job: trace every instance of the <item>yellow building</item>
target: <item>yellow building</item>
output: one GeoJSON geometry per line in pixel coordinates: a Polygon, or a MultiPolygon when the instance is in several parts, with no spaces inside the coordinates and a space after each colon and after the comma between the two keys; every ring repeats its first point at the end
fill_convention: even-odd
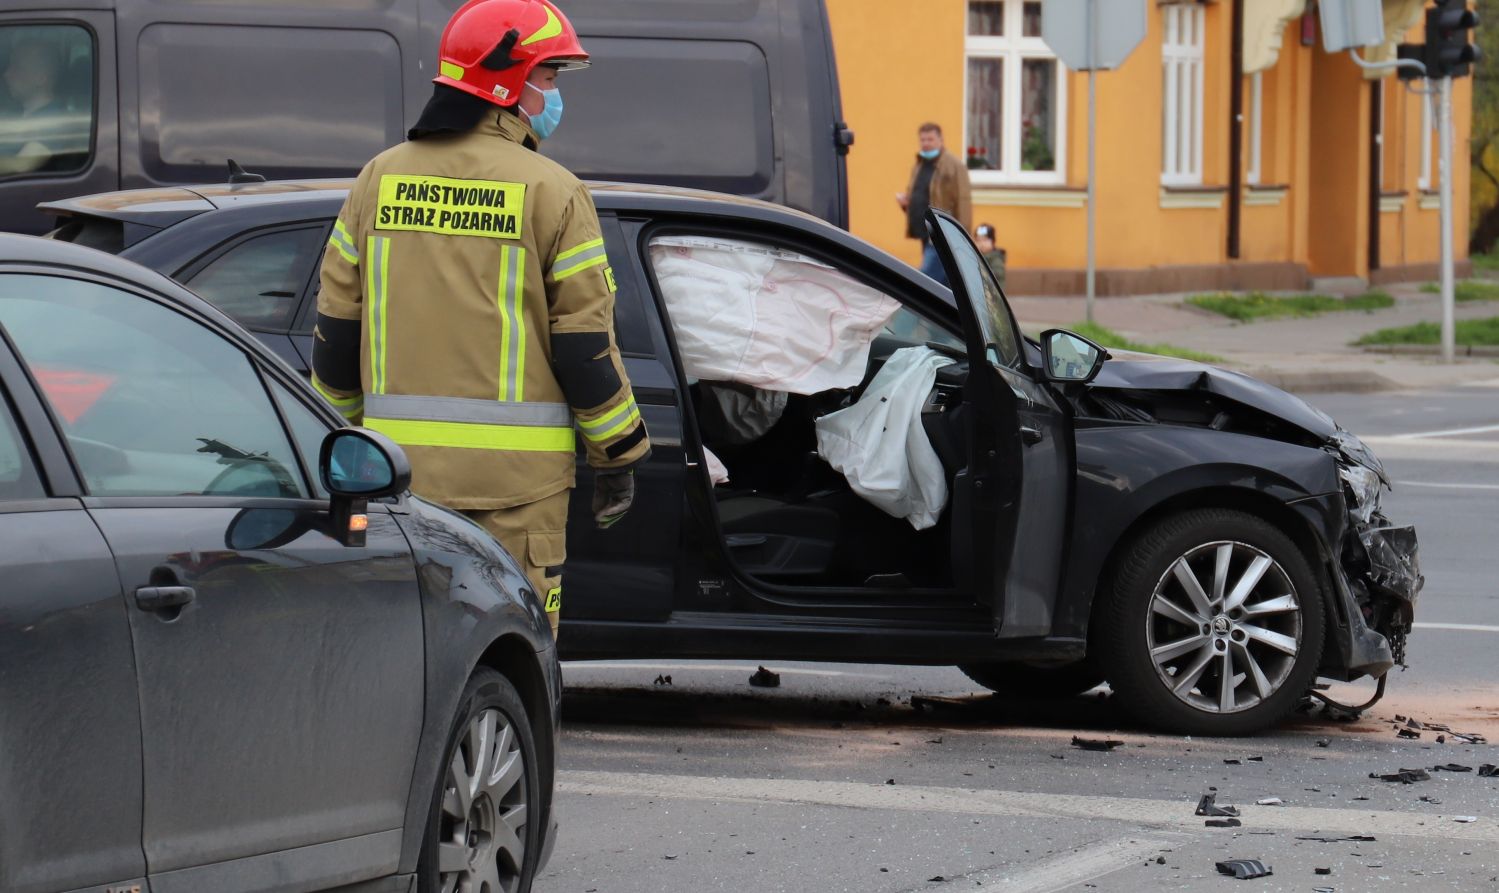
{"type": "MultiPolygon", "coordinates": [[[[1098,74],[1098,291],[1104,295],[1226,288],[1305,288],[1313,277],[1357,277],[1374,283],[1435,278],[1438,241],[1435,105],[1392,76],[1369,77],[1345,54],[1327,54],[1307,0],[1148,0],[1148,34],[1121,68],[1098,74]],[[1235,12],[1242,14],[1242,73],[1234,77],[1235,12]],[[1239,152],[1232,152],[1234,90],[1240,91],[1239,152]]],[[[919,245],[908,237],[894,194],[904,189],[915,158],[917,126],[928,119],[942,126],[948,149],[968,158],[976,224],[992,222],[1009,257],[1009,289],[1018,294],[1081,294],[1085,267],[1087,148],[1087,74],[1065,70],[1040,38],[1041,3],[1030,0],[828,0],[846,117],[858,136],[849,160],[851,226],[855,233],[910,261],[919,261],[919,245]]],[[[1471,78],[1454,80],[1456,244],[1460,259],[1466,257],[1469,185],[1466,149],[1471,121],[1471,78]]],[[[1423,0],[1384,0],[1389,46],[1364,54],[1371,59],[1393,58],[1395,42],[1421,40],[1423,0]]]]}

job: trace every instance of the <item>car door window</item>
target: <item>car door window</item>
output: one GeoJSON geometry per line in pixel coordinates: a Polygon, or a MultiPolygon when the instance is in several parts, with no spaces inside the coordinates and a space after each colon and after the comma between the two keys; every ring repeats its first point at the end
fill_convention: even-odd
{"type": "Polygon", "coordinates": [[[45,497],[45,491],[36,472],[33,462],[16,423],[13,412],[4,394],[0,391],[0,501],[11,500],[37,499],[45,497]]]}
{"type": "Polygon", "coordinates": [[[937,223],[950,250],[962,281],[964,295],[971,302],[980,330],[979,334],[991,363],[1012,368],[1018,367],[1023,357],[1010,310],[991,269],[962,227],[946,216],[936,215],[937,223]]]}
{"type": "Polygon", "coordinates": [[[962,339],[908,307],[903,306],[891,318],[883,330],[886,335],[908,343],[912,346],[932,343],[940,344],[961,352],[967,349],[962,339]]]}
{"type": "Polygon", "coordinates": [[[293,451],[275,409],[248,356],[221,335],[177,312],[138,295],[97,283],[59,277],[15,274],[0,276],[0,320],[47,398],[92,496],[220,495],[225,496],[306,497],[293,451]]]}
{"type": "Polygon", "coordinates": [[[320,227],[303,227],[265,233],[242,240],[184,279],[185,284],[245,327],[261,330],[284,331],[291,327],[310,268],[321,257],[325,231],[320,227]]]}
{"type": "Polygon", "coordinates": [[[68,174],[89,167],[94,127],[95,50],[90,31],[77,25],[29,24],[0,27],[0,175],[68,174]]]}

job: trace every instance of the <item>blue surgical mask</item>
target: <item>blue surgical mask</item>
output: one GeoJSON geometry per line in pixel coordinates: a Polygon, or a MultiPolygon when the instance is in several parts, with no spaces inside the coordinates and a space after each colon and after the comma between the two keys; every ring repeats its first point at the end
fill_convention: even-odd
{"type": "Polygon", "coordinates": [[[549,138],[554,132],[561,121],[564,105],[560,92],[557,88],[553,88],[544,90],[527,81],[526,86],[539,92],[544,100],[544,107],[537,115],[528,115],[531,125],[538,137],[544,140],[549,138]]]}
{"type": "Polygon", "coordinates": [[[925,160],[933,160],[939,157],[942,151],[939,147],[938,149],[924,150],[918,152],[919,157],[925,160]]]}

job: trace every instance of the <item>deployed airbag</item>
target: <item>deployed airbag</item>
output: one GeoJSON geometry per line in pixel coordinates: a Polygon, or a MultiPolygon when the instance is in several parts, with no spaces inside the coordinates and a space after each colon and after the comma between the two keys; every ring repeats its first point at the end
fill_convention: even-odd
{"type": "Polygon", "coordinates": [[[937,369],[955,362],[925,347],[910,347],[894,352],[855,405],[819,418],[816,423],[818,452],[832,467],[845,475],[853,491],[891,516],[907,519],[916,530],[930,528],[936,523],[949,497],[943,466],[921,423],[921,410],[934,385],[937,369]]]}
{"type": "Polygon", "coordinates": [[[666,303],[686,374],[697,379],[736,382],[770,390],[806,395],[857,386],[866,374],[871,342],[899,308],[898,302],[816,260],[794,252],[732,239],[688,236],[654,238],[650,249],[654,272],[666,303]]]}

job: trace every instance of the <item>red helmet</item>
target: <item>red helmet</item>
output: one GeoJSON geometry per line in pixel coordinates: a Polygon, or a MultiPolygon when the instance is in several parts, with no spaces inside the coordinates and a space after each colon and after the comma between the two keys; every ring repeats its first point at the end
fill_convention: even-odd
{"type": "Polygon", "coordinates": [[[562,70],[587,67],[588,58],[571,23],[550,0],[470,0],[453,15],[442,34],[439,51],[439,73],[433,82],[451,86],[505,107],[518,103],[523,85],[537,65],[547,65],[562,70]]]}

